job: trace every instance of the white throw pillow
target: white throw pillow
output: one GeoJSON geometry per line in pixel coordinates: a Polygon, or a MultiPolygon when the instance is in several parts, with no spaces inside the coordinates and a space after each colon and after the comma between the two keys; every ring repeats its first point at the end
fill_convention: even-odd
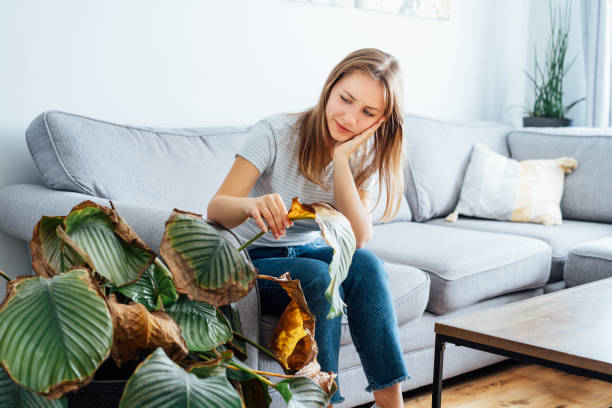
{"type": "Polygon", "coordinates": [[[560,204],[563,191],[564,177],[577,167],[576,159],[565,157],[550,159],[517,161],[491,151],[486,145],[478,144],[473,147],[470,161],[464,178],[456,210],[445,219],[449,222],[456,222],[459,214],[475,217],[508,221],[540,223],[546,225],[558,225],[562,223],[560,204]]]}

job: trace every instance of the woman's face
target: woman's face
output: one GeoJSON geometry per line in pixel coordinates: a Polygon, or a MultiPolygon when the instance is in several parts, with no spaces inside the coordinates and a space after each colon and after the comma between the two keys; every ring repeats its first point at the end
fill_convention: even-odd
{"type": "Polygon", "coordinates": [[[375,123],[382,115],[384,108],[384,88],[381,83],[369,75],[359,72],[353,72],[341,78],[332,89],[325,110],[329,133],[336,142],[344,142],[363,132],[375,123]]]}

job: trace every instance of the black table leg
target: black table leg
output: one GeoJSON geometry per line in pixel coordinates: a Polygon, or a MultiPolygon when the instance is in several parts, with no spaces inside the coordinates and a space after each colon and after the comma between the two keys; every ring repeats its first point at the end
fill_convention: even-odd
{"type": "Polygon", "coordinates": [[[434,355],[433,387],[432,396],[432,408],[441,408],[442,379],[443,375],[443,361],[444,355],[445,343],[440,337],[440,335],[436,334],[435,342],[434,355]]]}

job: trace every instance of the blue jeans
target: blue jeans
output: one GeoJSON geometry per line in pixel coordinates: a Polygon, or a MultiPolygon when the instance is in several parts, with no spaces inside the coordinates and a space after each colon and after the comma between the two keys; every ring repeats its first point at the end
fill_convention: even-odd
{"type": "MultiPolygon", "coordinates": [[[[388,278],[382,262],[370,250],[356,249],[347,277],[341,286],[340,293],[347,306],[348,323],[353,343],[360,357],[368,383],[367,391],[378,390],[410,378],[405,367],[399,340],[399,333],[388,285],[388,278]]],[[[330,280],[328,267],[334,251],[321,239],[307,245],[288,247],[260,247],[249,250],[252,261],[261,274],[277,277],[288,271],[292,279],[299,279],[308,305],[316,320],[315,329],[315,339],[319,348],[318,361],[323,371],[332,371],[337,374],[341,331],[341,317],[326,319],[330,306],[324,294],[330,280]]],[[[262,313],[280,315],[291,299],[279,285],[272,281],[258,280],[261,299],[262,313]]],[[[338,382],[338,391],[332,396],[331,403],[338,403],[344,400],[340,393],[340,386],[338,382]]]]}

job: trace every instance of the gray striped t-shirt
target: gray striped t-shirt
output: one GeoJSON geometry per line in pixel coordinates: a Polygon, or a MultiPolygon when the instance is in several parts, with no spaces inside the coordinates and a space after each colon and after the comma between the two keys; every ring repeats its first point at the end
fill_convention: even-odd
{"type": "MultiPolygon", "coordinates": [[[[265,118],[254,125],[250,130],[248,139],[237,153],[255,166],[261,174],[250,193],[248,197],[256,197],[277,192],[281,197],[288,211],[293,197],[298,197],[302,203],[325,202],[334,205],[333,174],[333,164],[329,164],[326,170],[325,180],[330,189],[327,191],[306,179],[298,169],[298,137],[295,125],[298,118],[298,114],[277,114],[265,118]]],[[[320,236],[320,230],[314,220],[295,220],[294,224],[280,240],[276,240],[271,232],[265,234],[253,243],[251,247],[270,246],[292,246],[309,244],[320,236]]],[[[261,231],[254,219],[250,218],[245,222],[233,230],[242,241],[246,242],[261,231]]],[[[371,178],[365,185],[370,185],[371,178]]]]}

